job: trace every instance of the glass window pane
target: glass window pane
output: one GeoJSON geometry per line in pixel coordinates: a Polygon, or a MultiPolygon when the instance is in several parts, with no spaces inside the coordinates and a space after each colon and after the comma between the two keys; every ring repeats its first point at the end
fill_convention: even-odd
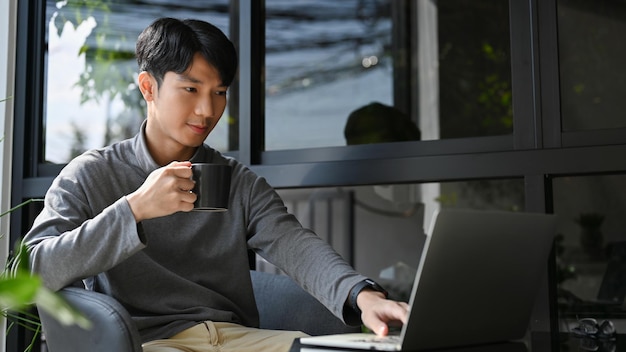
{"type": "Polygon", "coordinates": [[[605,176],[563,177],[554,180],[553,186],[554,208],[559,220],[558,237],[556,242],[558,297],[561,326],[574,326],[578,318],[592,316],[598,318],[609,318],[624,315],[624,299],[626,295],[626,223],[624,215],[626,211],[626,175],[607,175],[605,176]]]}
{"type": "Polygon", "coordinates": [[[626,101],[623,93],[626,82],[626,68],[624,68],[624,59],[626,55],[626,46],[621,45],[626,28],[626,13],[623,2],[604,0],[593,1],[577,0],[558,0],[558,11],[559,55],[562,126],[563,131],[573,131],[618,128],[626,128],[626,121],[623,117],[623,112],[626,108],[626,101]]]}
{"type": "MultiPolygon", "coordinates": [[[[496,1],[455,0],[437,2],[439,47],[438,46],[440,99],[440,138],[472,137],[511,134],[513,130],[510,49],[509,9],[507,1],[496,1]]],[[[428,72],[420,71],[421,76],[428,72]]],[[[429,115],[421,118],[428,119],[429,115]]]]}
{"type": "MultiPolygon", "coordinates": [[[[429,227],[434,211],[443,207],[508,210],[513,211],[524,209],[523,181],[519,179],[505,180],[488,180],[461,182],[391,185],[357,186],[352,187],[278,190],[290,212],[294,214],[304,226],[310,228],[327,241],[347,260],[353,264],[357,270],[373,278],[379,278],[400,299],[407,299],[425,240],[424,235],[429,227]]],[[[271,272],[277,269],[258,258],[257,269],[271,272]]]]}
{"type": "Polygon", "coordinates": [[[265,150],[276,150],[415,140],[426,140],[512,134],[512,117],[508,1],[451,0],[447,1],[343,1],[323,0],[312,2],[304,1],[266,0],[266,90],[265,103],[266,113],[265,150]]]}
{"type": "MultiPolygon", "coordinates": [[[[137,68],[134,56],[136,39],[140,32],[155,19],[164,15],[180,18],[199,18],[213,23],[228,35],[229,15],[228,0],[217,0],[207,1],[193,0],[182,3],[177,1],[164,1],[138,4],[131,1],[121,1],[105,0],[93,2],[48,0],[46,16],[48,25],[47,37],[48,47],[46,67],[45,134],[45,145],[44,162],[65,163],[78,154],[88,149],[104,146],[135,135],[146,114],[144,101],[135,83],[137,68]]],[[[206,141],[217,149],[226,150],[228,143],[228,109],[219,124],[206,141]]]]}

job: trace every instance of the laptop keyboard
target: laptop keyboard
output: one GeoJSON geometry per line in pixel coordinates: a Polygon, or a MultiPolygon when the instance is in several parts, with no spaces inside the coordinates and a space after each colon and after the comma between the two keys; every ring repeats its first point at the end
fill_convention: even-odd
{"type": "Polygon", "coordinates": [[[354,340],[357,342],[363,342],[379,344],[399,344],[401,343],[401,339],[399,335],[389,335],[382,337],[374,336],[366,338],[354,340]]]}

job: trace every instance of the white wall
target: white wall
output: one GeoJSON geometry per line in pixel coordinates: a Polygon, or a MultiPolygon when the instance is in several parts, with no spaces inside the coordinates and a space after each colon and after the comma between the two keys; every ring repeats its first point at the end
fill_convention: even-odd
{"type": "MultiPolygon", "coordinates": [[[[13,95],[14,79],[15,32],[17,4],[17,0],[9,0],[7,1],[0,1],[0,99],[4,99],[13,95]]],[[[12,163],[11,162],[12,148],[13,114],[13,101],[10,99],[0,103],[0,136],[4,138],[0,145],[0,161],[2,165],[2,171],[0,174],[0,213],[8,210],[10,206],[10,191],[12,163]]],[[[0,217],[0,256],[3,268],[8,254],[9,234],[9,226],[8,217],[0,217]]],[[[3,319],[0,325],[0,351],[5,351],[6,347],[5,337],[6,323],[3,319]]]]}

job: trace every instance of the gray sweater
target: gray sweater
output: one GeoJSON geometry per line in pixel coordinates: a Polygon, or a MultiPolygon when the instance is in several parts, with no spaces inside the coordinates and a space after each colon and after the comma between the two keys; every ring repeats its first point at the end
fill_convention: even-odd
{"type": "Polygon", "coordinates": [[[295,217],[288,213],[281,199],[265,180],[234,159],[228,158],[206,145],[199,148],[191,161],[230,164],[233,170],[228,211],[220,213],[184,212],[136,223],[125,196],[135,191],[158,166],[149,154],[143,134],[145,123],[137,137],[100,149],[89,151],[71,161],[53,182],[45,197],[45,206],[24,240],[30,250],[32,270],[41,276],[45,285],[55,291],[82,279],[87,288],[108,294],[123,304],[135,320],[144,341],[169,337],[203,320],[231,322],[254,327],[258,326],[258,314],[254,300],[249,272],[248,249],[251,249],[284,271],[344,321],[354,322],[349,309],[344,312],[344,305],[349,289],[364,277],[358,274],[329,246],[311,231],[302,227],[295,217]]]}

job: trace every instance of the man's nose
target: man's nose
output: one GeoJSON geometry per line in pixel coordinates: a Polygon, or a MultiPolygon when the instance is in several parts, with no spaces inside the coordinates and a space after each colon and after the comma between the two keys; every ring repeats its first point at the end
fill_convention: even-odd
{"type": "Polygon", "coordinates": [[[214,113],[213,102],[213,100],[209,98],[205,98],[198,101],[196,105],[195,113],[199,116],[205,117],[213,117],[214,113]]]}

